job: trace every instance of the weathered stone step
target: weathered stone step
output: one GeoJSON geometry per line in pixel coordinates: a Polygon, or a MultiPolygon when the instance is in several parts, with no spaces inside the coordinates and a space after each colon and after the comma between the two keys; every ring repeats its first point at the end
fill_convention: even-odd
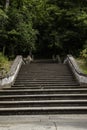
{"type": "Polygon", "coordinates": [[[35,81],[37,82],[30,81],[32,82],[27,81],[29,82],[25,81],[23,82],[22,81],[18,82],[15,82],[15,86],[17,84],[23,84],[27,85],[25,84],[31,85],[35,85],[33,84],[37,85],[41,85],[42,83],[42,85],[47,84],[51,85],[50,84],[55,85],[59,84],[57,85],[62,84],[72,84],[76,85],[78,84],[74,81],[65,81],[61,82],[63,81],[53,82],[48,82],[50,81],[46,82],[45,81],[43,82],[39,82],[35,81]]]}
{"type": "Polygon", "coordinates": [[[57,82],[68,82],[66,81],[72,82],[76,82],[76,80],[74,79],[64,79],[66,80],[62,79],[57,80],[59,79],[46,80],[48,79],[44,80],[34,80],[36,79],[31,80],[27,79],[22,79],[24,80],[16,80],[16,82],[31,82],[29,83],[36,82],[41,82],[39,83],[43,82],[41,83],[45,82],[49,83],[50,82],[54,82],[52,83],[57,82]]]}
{"type": "Polygon", "coordinates": [[[14,85],[16,84],[12,85],[12,87],[21,87],[19,86],[24,87],[38,87],[43,88],[41,87],[45,88],[43,87],[50,87],[48,86],[53,87],[58,87],[62,86],[60,87],[64,86],[62,87],[66,86],[64,87],[68,86],[66,87],[70,86],[74,87],[75,86],[79,86],[79,84],[68,84],[70,85],[66,84],[54,84],[56,85],[52,84],[48,85],[50,84],[38,84],[40,85],[36,84],[31,84],[33,85],[25,84],[18,84],[14,85]]]}
{"type": "Polygon", "coordinates": [[[47,114],[51,114],[49,113],[54,114],[87,114],[87,107],[85,106],[86,107],[81,106],[83,107],[79,106],[81,107],[24,107],[16,108],[18,107],[14,108],[0,108],[0,115],[32,115],[47,114]]]}
{"type": "Polygon", "coordinates": [[[15,81],[14,86],[13,84],[11,88],[6,88],[2,90],[0,90],[0,115],[22,115],[49,114],[82,114],[87,113],[87,87],[85,87],[79,86],[79,83],[78,83],[70,70],[67,65],[51,63],[51,65],[47,59],[45,63],[43,63],[43,59],[41,62],[28,64],[22,66],[15,81]]]}
{"type": "Polygon", "coordinates": [[[37,74],[27,75],[23,74],[25,75],[18,75],[17,78],[19,79],[22,78],[20,79],[25,79],[29,78],[27,79],[31,78],[29,79],[34,78],[40,79],[38,78],[43,79],[48,79],[46,78],[51,79],[56,79],[54,78],[58,79],[57,78],[59,79],[64,78],[62,79],[70,78],[74,79],[73,78],[75,79],[76,78],[71,75],[58,75],[52,76],[55,74],[46,75],[48,74],[41,75],[37,74]]]}
{"type": "Polygon", "coordinates": [[[69,69],[68,65],[64,64],[53,64],[55,63],[51,64],[53,63],[49,64],[44,63],[46,64],[39,64],[35,63],[37,64],[34,63],[32,64],[26,64],[22,65],[21,69],[23,70],[27,70],[25,69],[27,68],[29,68],[27,69],[32,68],[30,69],[31,71],[36,70],[36,67],[39,71],[42,67],[45,71],[45,69],[50,70],[50,69],[55,70],[55,69],[59,70],[61,68],[64,70],[68,70],[69,69]],[[25,67],[26,67],[26,68],[25,68],[25,67]]]}
{"type": "MultiPolygon", "coordinates": [[[[58,67],[66,67],[67,65],[66,64],[51,63],[51,64],[48,64],[48,63],[43,63],[43,64],[40,64],[40,63],[35,63],[35,62],[32,62],[31,64],[24,64],[24,65],[22,65],[23,68],[26,66],[26,67],[29,67],[30,66],[30,67],[34,67],[35,68],[35,67],[46,67],[46,68],[49,68],[48,66],[52,67],[52,66],[56,66],[57,67],[58,66],[58,67]],[[48,66],[47,66],[48,65],[48,66]]],[[[35,61],[35,60],[34,60],[35,61]]]]}
{"type": "Polygon", "coordinates": [[[49,107],[55,106],[53,107],[67,106],[75,107],[76,106],[87,106],[87,100],[38,100],[36,101],[0,101],[0,108],[6,108],[6,107],[10,108],[13,107],[11,108],[18,107],[46,107],[51,106],[49,107]]]}
{"type": "Polygon", "coordinates": [[[54,78],[50,79],[37,79],[33,78],[35,79],[17,79],[16,82],[21,82],[19,81],[26,82],[53,82],[66,81],[76,81],[76,80],[72,78],[68,79],[70,78],[66,79],[62,79],[62,78],[57,79],[59,78],[54,79],[56,78],[52,79],[54,78]]]}
{"type": "Polygon", "coordinates": [[[67,92],[67,94],[70,93],[68,94],[72,93],[70,94],[77,93],[86,93],[87,95],[87,88],[83,89],[85,88],[80,88],[78,89],[35,89],[37,90],[31,89],[32,90],[28,89],[14,90],[0,90],[0,95],[15,95],[13,94],[17,95],[19,94],[22,95],[26,94],[24,95],[33,94],[61,94],[59,93],[63,94],[62,93],[66,94],[67,92]]]}
{"type": "Polygon", "coordinates": [[[57,85],[62,84],[77,84],[77,82],[75,81],[68,81],[70,80],[66,81],[67,80],[63,81],[55,81],[57,82],[53,81],[15,81],[14,85],[15,84],[26,84],[30,85],[37,84],[35,85],[44,84],[50,84],[54,85],[59,84],[57,85]]]}
{"type": "Polygon", "coordinates": [[[69,73],[63,73],[65,72],[61,73],[57,72],[56,73],[55,72],[53,73],[48,73],[50,72],[45,73],[41,72],[42,73],[32,73],[28,72],[27,74],[25,73],[20,74],[19,72],[19,76],[23,76],[23,77],[27,76],[25,77],[30,76],[34,76],[32,75],[37,74],[39,76],[44,76],[48,75],[46,76],[52,75],[55,73],[55,74],[55,76],[71,76],[73,74],[69,73]],[[29,74],[28,75],[28,73],[29,73],[29,74]]]}
{"type": "Polygon", "coordinates": [[[85,100],[83,99],[87,100],[87,94],[37,94],[35,95],[0,95],[0,101],[13,101],[18,100],[16,101],[23,100],[21,101],[30,100],[85,100]]]}
{"type": "MultiPolygon", "coordinates": [[[[64,77],[66,76],[62,76],[58,77],[54,76],[48,77],[50,76],[46,77],[39,77],[35,76],[37,77],[34,76],[32,77],[27,77],[21,78],[23,77],[17,77],[17,80],[34,80],[32,79],[39,80],[58,80],[59,78],[59,80],[63,79],[66,80],[67,78],[69,79],[76,79],[74,77],[72,78],[72,76],[68,76],[64,77]]],[[[45,76],[46,76],[46,75],[45,74],[45,76]]]]}
{"type": "MultiPolygon", "coordinates": [[[[16,104],[21,103],[25,103],[23,104],[27,103],[87,103],[87,100],[39,100],[41,101],[38,100],[36,101],[0,101],[0,104],[6,104],[4,103],[9,104],[15,104],[18,103],[16,104]]],[[[87,105],[87,104],[86,104],[86,105],[87,105]]]]}
{"type": "Polygon", "coordinates": [[[70,79],[76,79],[74,77],[70,76],[52,76],[54,75],[45,76],[47,75],[40,77],[38,75],[34,75],[32,76],[28,77],[30,76],[26,77],[23,77],[19,76],[18,75],[17,80],[30,80],[34,79],[41,80],[46,80],[44,79],[49,80],[55,80],[60,79],[58,80],[65,79],[63,80],[70,79]]]}
{"type": "MultiPolygon", "coordinates": [[[[27,75],[29,72],[31,74],[37,73],[37,74],[48,74],[48,75],[52,73],[55,73],[55,74],[63,74],[63,73],[68,75],[68,74],[70,75],[70,74],[73,74],[69,70],[63,70],[63,69],[61,69],[63,71],[57,70],[57,69],[53,70],[51,68],[50,70],[45,70],[45,69],[41,68],[41,70],[37,70],[37,69],[32,71],[31,70],[26,70],[24,71],[22,70],[19,72],[20,75],[23,75],[23,72],[24,72],[24,74],[26,74],[27,75]],[[42,69],[43,69],[43,70],[42,69]]],[[[31,68],[30,68],[31,69],[31,68]]]]}
{"type": "Polygon", "coordinates": [[[22,85],[34,86],[34,85],[37,86],[62,86],[60,85],[65,86],[75,86],[79,84],[75,83],[70,83],[66,82],[68,83],[16,83],[13,85],[20,85],[24,84],[22,85]]]}
{"type": "Polygon", "coordinates": [[[24,75],[25,73],[27,76],[28,73],[32,74],[36,73],[39,74],[43,73],[44,74],[48,74],[48,75],[52,73],[58,74],[57,73],[61,74],[65,73],[64,74],[68,73],[66,74],[70,74],[72,73],[68,70],[64,70],[62,69],[61,68],[62,72],[60,70],[54,69],[56,70],[49,69],[49,70],[41,68],[40,70],[36,69],[37,70],[31,70],[31,68],[27,70],[23,70],[20,71],[19,70],[19,74],[23,75],[23,72],[24,71],[24,75]]]}
{"type": "Polygon", "coordinates": [[[40,86],[36,86],[30,87],[32,86],[27,86],[27,87],[23,85],[22,86],[20,85],[21,86],[17,85],[19,86],[12,85],[14,86],[10,88],[3,88],[3,90],[12,90],[25,89],[75,89],[84,88],[82,89],[87,88],[87,86],[82,87],[84,86],[78,86],[80,85],[76,86],[46,86],[42,87],[40,86]]]}
{"type": "MultiPolygon", "coordinates": [[[[49,68],[45,69],[41,67],[42,68],[37,69],[36,67],[35,71],[32,67],[32,69],[30,68],[31,69],[27,68],[29,70],[25,70],[24,73],[28,74],[26,73],[30,72],[28,73],[39,73],[43,72],[43,74],[46,73],[50,72],[48,73],[54,73],[54,71],[57,75],[57,71],[59,73],[68,72],[70,74],[71,73],[68,68],[67,70],[62,68],[56,69],[58,68],[52,69],[53,68],[47,69],[49,68]],[[62,69],[62,72],[58,70],[62,69]]],[[[23,74],[23,69],[20,71],[19,70],[19,74],[23,74]]]]}
{"type": "Polygon", "coordinates": [[[33,63],[56,63],[51,59],[40,59],[38,60],[34,60],[33,63]]]}

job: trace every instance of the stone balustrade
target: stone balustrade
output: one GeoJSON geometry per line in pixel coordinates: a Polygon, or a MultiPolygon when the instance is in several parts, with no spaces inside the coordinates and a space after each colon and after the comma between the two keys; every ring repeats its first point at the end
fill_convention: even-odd
{"type": "Polygon", "coordinates": [[[81,85],[87,85],[87,75],[85,74],[83,74],[83,73],[80,69],[75,59],[72,55],[67,55],[67,57],[64,62],[64,63],[68,63],[69,66],[74,74],[76,78],[80,84],[81,85]]]}
{"type": "Polygon", "coordinates": [[[0,78],[0,85],[1,87],[7,85],[11,85],[14,81],[22,64],[23,62],[22,56],[17,56],[14,61],[12,65],[10,70],[5,77],[0,78]]]}

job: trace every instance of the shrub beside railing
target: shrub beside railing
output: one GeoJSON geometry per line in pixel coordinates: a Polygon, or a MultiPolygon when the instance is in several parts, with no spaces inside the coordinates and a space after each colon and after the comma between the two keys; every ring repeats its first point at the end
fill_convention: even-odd
{"type": "Polygon", "coordinates": [[[12,65],[10,70],[5,77],[1,77],[0,80],[0,86],[8,85],[12,84],[15,79],[20,68],[23,62],[22,56],[17,56],[14,61],[12,65]]]}

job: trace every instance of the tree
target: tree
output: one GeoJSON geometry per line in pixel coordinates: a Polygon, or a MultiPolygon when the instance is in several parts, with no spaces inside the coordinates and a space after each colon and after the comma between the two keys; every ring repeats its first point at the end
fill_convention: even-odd
{"type": "Polygon", "coordinates": [[[46,55],[51,56],[52,54],[56,54],[65,55],[69,53],[77,55],[82,48],[83,47],[87,45],[87,1],[77,0],[52,0],[54,1],[46,0],[1,0],[0,3],[0,51],[2,51],[9,56],[10,55],[14,55],[21,54],[25,55],[28,54],[32,47],[33,52],[34,52],[39,55],[46,55]],[[11,52],[9,48],[11,48],[11,52]],[[48,52],[47,54],[44,52],[48,52]]]}
{"type": "Polygon", "coordinates": [[[8,22],[8,17],[5,12],[5,10],[4,12],[1,8],[0,11],[0,51],[2,51],[4,55],[5,51],[6,45],[6,42],[8,38],[6,30],[6,26],[8,22]]]}

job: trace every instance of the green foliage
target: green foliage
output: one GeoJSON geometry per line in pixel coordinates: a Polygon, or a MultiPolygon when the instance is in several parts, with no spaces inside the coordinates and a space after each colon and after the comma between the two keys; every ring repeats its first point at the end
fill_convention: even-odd
{"type": "Polygon", "coordinates": [[[79,66],[79,67],[84,74],[87,74],[87,64],[86,60],[81,57],[77,59],[76,58],[77,63],[79,66]]]}
{"type": "Polygon", "coordinates": [[[83,50],[80,52],[80,54],[81,58],[85,59],[87,62],[87,48],[83,50]]]}
{"type": "Polygon", "coordinates": [[[0,10],[0,51],[1,51],[9,56],[13,57],[18,54],[27,55],[28,55],[30,51],[32,51],[38,54],[43,55],[47,55],[46,52],[47,50],[48,55],[57,54],[64,55],[70,53],[76,55],[77,55],[82,48],[86,43],[87,39],[87,7],[87,1],[77,0],[76,1],[72,0],[52,0],[54,1],[46,0],[10,0],[10,4],[8,9],[6,11],[5,8],[6,1],[1,0],[0,5],[1,9],[0,10]]]}
{"type": "Polygon", "coordinates": [[[7,57],[3,56],[2,52],[1,54],[0,52],[0,72],[3,68],[5,72],[6,71],[7,72],[9,70],[10,66],[10,62],[9,62],[7,57]]]}

